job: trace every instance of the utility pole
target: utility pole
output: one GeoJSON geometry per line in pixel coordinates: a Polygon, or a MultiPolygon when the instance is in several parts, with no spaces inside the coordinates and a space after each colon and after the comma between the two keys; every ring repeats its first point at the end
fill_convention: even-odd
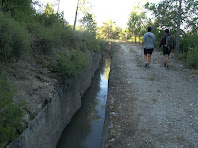
{"type": "Polygon", "coordinates": [[[76,11],[75,17],[73,30],[75,30],[77,17],[78,10],[79,0],[78,1],[76,11]]]}
{"type": "Polygon", "coordinates": [[[177,21],[177,28],[176,41],[176,56],[178,56],[180,47],[180,30],[181,16],[181,10],[182,0],[179,0],[178,16],[177,21]]]}

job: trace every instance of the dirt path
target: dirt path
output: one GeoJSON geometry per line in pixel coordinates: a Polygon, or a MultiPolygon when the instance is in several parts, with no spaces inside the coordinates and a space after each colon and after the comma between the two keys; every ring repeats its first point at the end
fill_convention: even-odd
{"type": "Polygon", "coordinates": [[[151,65],[149,69],[144,68],[143,54],[140,47],[130,44],[121,44],[120,48],[116,51],[113,54],[109,84],[108,100],[106,110],[106,115],[102,146],[102,147],[125,148],[129,147],[132,148],[145,148],[149,147],[162,148],[189,148],[198,147],[198,75],[192,74],[190,70],[185,69],[180,63],[176,63],[172,57],[170,60],[170,69],[168,70],[162,66],[163,60],[159,52],[155,51],[151,65]]]}

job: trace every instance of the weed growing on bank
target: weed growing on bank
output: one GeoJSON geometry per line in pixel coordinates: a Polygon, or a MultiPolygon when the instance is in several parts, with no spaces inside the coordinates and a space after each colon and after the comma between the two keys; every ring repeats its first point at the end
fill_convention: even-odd
{"type": "Polygon", "coordinates": [[[19,108],[23,106],[14,104],[13,100],[14,94],[14,85],[7,77],[5,72],[2,72],[0,76],[0,148],[2,148],[3,147],[14,139],[16,139],[23,130],[22,121],[22,119],[23,115],[21,109],[19,108]]]}
{"type": "Polygon", "coordinates": [[[88,66],[90,58],[88,54],[88,53],[83,52],[81,51],[71,50],[71,51],[66,54],[67,53],[61,52],[59,53],[58,58],[59,63],[58,65],[58,69],[59,73],[60,73],[67,77],[74,77],[81,73],[84,69],[88,66]]]}
{"type": "Polygon", "coordinates": [[[14,58],[17,59],[19,59],[23,54],[28,52],[30,49],[31,43],[30,38],[31,40],[30,35],[27,30],[8,15],[3,14],[0,10],[0,49],[0,55],[1,61],[8,61],[14,58]]]}
{"type": "Polygon", "coordinates": [[[195,69],[198,69],[198,45],[197,47],[192,49],[187,52],[186,59],[186,63],[187,67],[195,69]]]}

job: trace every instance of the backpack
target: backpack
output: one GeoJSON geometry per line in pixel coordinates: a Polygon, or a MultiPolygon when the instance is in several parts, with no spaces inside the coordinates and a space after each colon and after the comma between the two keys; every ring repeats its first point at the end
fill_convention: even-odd
{"type": "Polygon", "coordinates": [[[170,52],[173,48],[173,37],[170,35],[166,35],[166,44],[165,45],[168,49],[170,52]]]}

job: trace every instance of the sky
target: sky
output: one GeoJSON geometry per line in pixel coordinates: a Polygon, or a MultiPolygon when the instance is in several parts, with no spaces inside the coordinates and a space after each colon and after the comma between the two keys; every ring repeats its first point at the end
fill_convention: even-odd
{"type": "MultiPolygon", "coordinates": [[[[116,25],[122,27],[122,28],[126,28],[128,26],[126,26],[131,10],[132,12],[133,6],[138,6],[138,2],[143,4],[147,2],[147,1],[157,3],[161,1],[159,0],[89,0],[90,4],[91,5],[92,5],[91,11],[95,17],[95,19],[97,23],[98,27],[102,25],[102,22],[106,22],[108,20],[112,19],[113,22],[116,22],[116,25]]],[[[64,11],[64,17],[69,23],[69,24],[73,25],[75,16],[76,8],[78,0],[60,0],[59,11],[60,12],[64,11]]],[[[47,2],[52,3],[53,3],[57,0],[39,0],[44,6],[47,2]]],[[[58,6],[54,6],[55,11],[57,11],[58,6]]],[[[81,17],[79,13],[77,20],[78,21],[81,17]]],[[[77,25],[80,23],[78,22],[77,23],[77,25]]]]}

